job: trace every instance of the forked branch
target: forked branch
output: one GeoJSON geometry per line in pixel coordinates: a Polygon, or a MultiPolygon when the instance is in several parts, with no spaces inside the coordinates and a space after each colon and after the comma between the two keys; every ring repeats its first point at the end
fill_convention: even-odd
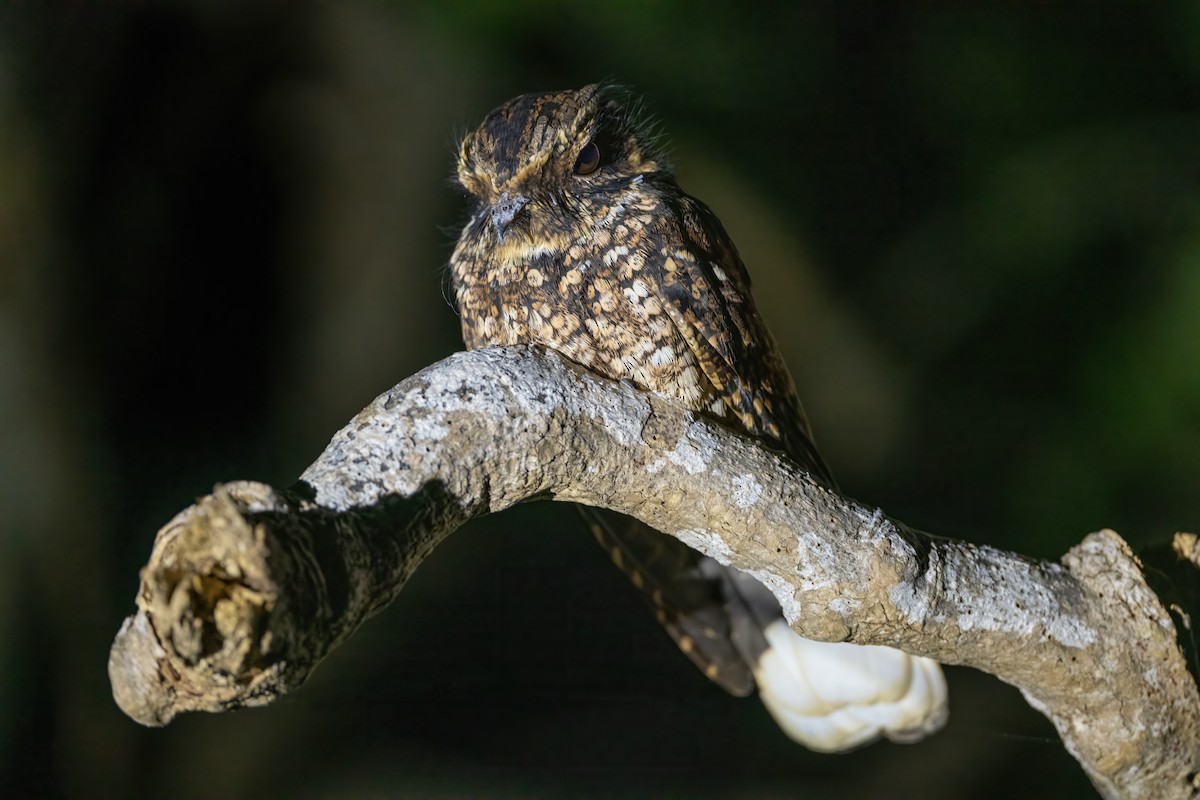
{"type": "Polygon", "coordinates": [[[551,354],[523,347],[459,353],[422,371],[381,396],[349,423],[290,491],[250,482],[225,483],[178,515],[159,532],[138,593],[136,610],[116,636],[109,666],[114,695],[127,714],[146,725],[163,725],[180,712],[265,704],[299,685],[326,654],[395,597],[417,566],[445,536],[469,519],[536,497],[588,503],[630,514],[721,561],[751,573],[776,593],[795,631],[809,638],[894,646],[947,663],[975,666],[1019,687],[1029,702],[1053,721],[1066,745],[1106,798],[1196,798],[1200,751],[1200,694],[1176,640],[1176,623],[1143,578],[1140,562],[1112,530],[1092,534],[1054,563],[914,532],[875,509],[824,489],[779,454],[629,387],[596,378],[551,354]]]}

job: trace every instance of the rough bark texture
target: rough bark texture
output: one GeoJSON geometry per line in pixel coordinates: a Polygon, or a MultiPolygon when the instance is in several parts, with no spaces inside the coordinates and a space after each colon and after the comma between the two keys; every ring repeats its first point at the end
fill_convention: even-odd
{"type": "MultiPolygon", "coordinates": [[[[128,715],[147,725],[164,725],[180,712],[265,704],[299,685],[326,654],[396,595],[425,556],[463,521],[534,497],[576,501],[628,513],[708,554],[754,575],[777,595],[794,629],[807,638],[890,645],[947,663],[970,665],[1015,685],[1056,727],[1103,797],[1181,799],[1200,794],[1200,694],[1176,640],[1175,622],[1143,578],[1140,563],[1116,532],[1094,532],[1055,564],[915,532],[874,509],[821,488],[779,454],[625,386],[597,379],[550,354],[519,347],[460,353],[419,373],[378,398],[339,433],[293,489],[282,491],[249,481],[221,485],[160,530],[137,599],[138,611],[125,622],[113,645],[109,669],[115,698],[128,715]]],[[[1195,538],[1180,534],[1175,550],[1195,563],[1195,538]]]]}

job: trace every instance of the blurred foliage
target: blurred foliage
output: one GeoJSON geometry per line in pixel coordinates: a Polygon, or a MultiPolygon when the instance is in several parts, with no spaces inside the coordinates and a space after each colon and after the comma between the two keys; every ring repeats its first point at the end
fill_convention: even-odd
{"type": "Polygon", "coordinates": [[[456,535],[381,619],[369,625],[302,691],[268,710],[180,720],[164,731],[141,731],[109,700],[103,663],[157,526],[217,481],[247,476],[287,484],[339,426],[382,389],[459,346],[454,312],[442,301],[443,265],[466,209],[448,181],[454,136],[510,95],[616,78],[641,92],[672,146],[680,180],[725,219],[754,277],[761,307],[792,363],[825,454],[848,491],[919,527],[1054,559],[1090,530],[1111,526],[1139,546],[1200,525],[1200,4],[1095,2],[938,4],[643,2],[413,3],[144,0],[120,4],[11,2],[0,7],[0,679],[0,786],[4,797],[207,797],[268,797],[441,796],[1088,797],[1092,791],[1047,724],[1012,689],[968,670],[951,671],[953,716],[948,732],[916,747],[878,746],[839,758],[811,756],[783,739],[757,704],[725,698],[681,659],[565,508],[527,506],[456,535]]]}

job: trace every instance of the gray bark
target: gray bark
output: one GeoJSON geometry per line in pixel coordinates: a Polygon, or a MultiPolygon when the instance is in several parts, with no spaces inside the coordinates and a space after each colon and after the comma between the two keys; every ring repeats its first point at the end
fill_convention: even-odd
{"type": "MultiPolygon", "coordinates": [[[[301,684],[323,657],[398,594],[408,577],[444,537],[469,519],[534,497],[579,502],[625,512],[758,579],[776,594],[793,628],[807,638],[893,646],[946,663],[974,666],[1019,687],[1029,703],[1048,717],[1103,797],[1155,799],[1197,797],[1200,762],[1200,694],[1176,640],[1175,622],[1143,578],[1141,564],[1116,532],[1094,532],[1054,563],[919,533],[872,508],[823,488],[783,457],[735,433],[625,386],[596,378],[553,355],[524,347],[459,353],[422,371],[379,397],[340,431],[295,487],[283,491],[250,481],[223,484],[172,519],[159,533],[142,579],[136,613],[125,621],[113,645],[109,668],[115,698],[126,714],[146,725],[163,725],[180,712],[266,704],[301,684]]],[[[1195,538],[1178,535],[1180,556],[1196,560],[1195,538]]]]}

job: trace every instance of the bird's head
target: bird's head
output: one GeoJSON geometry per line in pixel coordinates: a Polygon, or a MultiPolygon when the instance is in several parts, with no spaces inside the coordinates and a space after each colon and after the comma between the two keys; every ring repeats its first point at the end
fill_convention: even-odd
{"type": "Polygon", "coordinates": [[[475,234],[503,245],[510,237],[542,242],[595,223],[620,190],[642,180],[640,176],[660,170],[644,125],[639,124],[635,108],[617,87],[591,83],[581,89],[519,96],[494,109],[476,130],[466,135],[460,145],[457,162],[457,181],[478,204],[470,226],[475,234]]]}

